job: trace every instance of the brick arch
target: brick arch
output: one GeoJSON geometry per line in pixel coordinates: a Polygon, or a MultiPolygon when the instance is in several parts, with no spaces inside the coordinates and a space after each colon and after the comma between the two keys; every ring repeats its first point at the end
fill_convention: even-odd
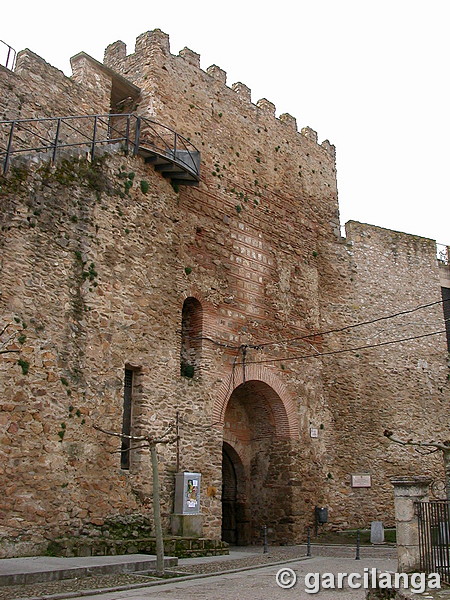
{"type": "Polygon", "coordinates": [[[190,297],[194,298],[199,301],[202,305],[203,306],[207,302],[204,297],[200,290],[197,286],[191,285],[193,286],[188,286],[184,289],[183,290],[179,297],[182,303],[185,300],[190,297]]]}
{"type": "Polygon", "coordinates": [[[203,314],[204,310],[201,302],[197,297],[193,296],[187,296],[184,301],[181,309],[182,315],[182,320],[188,317],[192,320],[191,327],[196,333],[197,335],[201,335],[203,327],[203,314]]]}
{"type": "MultiPolygon", "coordinates": [[[[201,334],[202,339],[199,340],[199,365],[199,373],[205,364],[214,357],[215,346],[209,342],[205,342],[203,338],[207,337],[214,338],[217,325],[217,310],[210,300],[206,299],[203,294],[197,286],[193,285],[187,287],[179,297],[180,325],[182,321],[182,309],[185,302],[189,299],[195,300],[201,308],[201,334]]],[[[180,341],[181,344],[181,336],[180,341]]]]}
{"type": "Polygon", "coordinates": [[[246,365],[245,370],[245,378],[242,366],[235,367],[234,372],[229,375],[226,380],[217,391],[213,409],[213,422],[219,424],[224,424],[225,413],[230,397],[237,388],[243,384],[252,382],[255,384],[264,383],[272,390],[269,395],[265,394],[265,400],[269,402],[271,410],[275,420],[275,429],[277,437],[286,437],[294,439],[299,439],[299,428],[297,412],[296,399],[279,377],[262,365],[246,365]]]}
{"type": "Polygon", "coordinates": [[[203,335],[214,337],[212,333],[216,330],[217,322],[217,310],[213,303],[210,300],[206,299],[202,291],[196,285],[189,285],[184,291],[182,295],[180,295],[180,308],[188,298],[193,298],[199,302],[202,308],[202,327],[203,335]]]}
{"type": "Polygon", "coordinates": [[[198,371],[201,363],[202,341],[203,317],[203,309],[202,305],[197,298],[190,296],[183,303],[181,314],[181,333],[180,356],[180,375],[192,378],[198,375],[198,371]]]}

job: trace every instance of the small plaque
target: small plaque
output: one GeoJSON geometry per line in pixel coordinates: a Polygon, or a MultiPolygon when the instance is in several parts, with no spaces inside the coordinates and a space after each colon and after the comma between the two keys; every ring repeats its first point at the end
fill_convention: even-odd
{"type": "Polygon", "coordinates": [[[316,428],[310,428],[310,437],[313,438],[318,438],[318,429],[316,428]]]}
{"type": "Polygon", "coordinates": [[[351,477],[351,483],[352,487],[357,488],[370,488],[371,486],[371,475],[369,474],[352,474],[351,477]]]}

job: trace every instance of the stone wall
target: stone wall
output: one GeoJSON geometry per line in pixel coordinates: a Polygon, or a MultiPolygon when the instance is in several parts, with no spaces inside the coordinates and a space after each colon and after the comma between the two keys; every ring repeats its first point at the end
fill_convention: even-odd
{"type": "MultiPolygon", "coordinates": [[[[218,342],[236,345],[286,339],[287,329],[290,336],[301,335],[320,328],[320,297],[339,268],[335,263],[335,247],[340,238],[335,174],[334,149],[327,141],[318,146],[316,133],[308,126],[297,132],[296,120],[288,114],[275,118],[275,106],[265,98],[252,104],[250,90],[242,83],[226,86],[226,73],[216,64],[204,71],[199,66],[200,57],[187,48],[177,56],[170,54],[167,35],[155,30],[138,37],[135,53],[129,56],[120,41],[106,51],[106,64],[131,80],[142,89],[141,113],[175,127],[194,142],[202,153],[202,184],[198,189],[188,190],[181,195],[183,209],[196,216],[196,226],[189,249],[193,294],[214,304],[213,327],[204,334],[218,342]]],[[[313,445],[308,435],[308,422],[318,409],[323,388],[319,371],[314,364],[295,366],[280,364],[265,366],[265,381],[277,379],[292,386],[292,391],[284,390],[280,397],[283,402],[289,393],[295,396],[295,431],[296,446],[293,452],[305,459],[300,475],[297,465],[292,474],[281,459],[273,459],[279,471],[285,472],[289,487],[277,492],[279,507],[275,496],[271,505],[276,510],[293,512],[283,505],[283,498],[293,497],[297,515],[310,518],[314,493],[323,477],[321,455],[326,451],[323,442],[313,445]]],[[[267,352],[250,350],[245,358],[248,362],[278,358],[300,346],[281,344],[267,352]]],[[[229,352],[228,366],[216,365],[227,387],[241,376],[235,350],[229,352]]],[[[261,485],[272,485],[270,475],[262,478],[261,485]]],[[[225,404],[236,385],[227,390],[225,404]]],[[[297,526],[290,525],[290,538],[297,526]]]]}
{"type": "Polygon", "coordinates": [[[406,450],[383,439],[383,430],[388,429],[398,432],[399,437],[432,440],[448,437],[448,425],[446,416],[449,388],[444,334],[421,337],[444,329],[435,243],[431,240],[350,221],[346,226],[346,245],[351,283],[351,297],[345,306],[338,307],[348,324],[369,322],[363,326],[347,330],[333,336],[334,348],[348,347],[356,350],[331,359],[328,374],[328,396],[333,419],[332,446],[337,450],[332,455],[332,491],[339,505],[347,508],[333,520],[344,525],[349,523],[346,511],[350,508],[360,524],[367,524],[369,515],[375,520],[392,520],[391,513],[387,516],[385,507],[390,505],[392,493],[386,480],[391,476],[425,474],[444,477],[439,456],[424,457],[413,450],[406,450]],[[351,488],[350,476],[353,471],[372,474],[372,490],[351,488]],[[397,313],[406,313],[393,318],[383,318],[397,313]],[[430,304],[417,311],[411,309],[430,304]],[[404,339],[402,343],[389,342],[404,339]]]}
{"type": "MultiPolygon", "coordinates": [[[[152,288],[157,289],[161,278],[161,303],[167,305],[174,291],[174,274],[159,272],[158,251],[173,242],[173,223],[164,213],[164,205],[175,203],[175,195],[168,183],[136,164],[130,165],[121,157],[106,166],[71,161],[51,170],[43,166],[30,173],[11,173],[6,184],[14,194],[4,199],[2,253],[2,321],[10,322],[17,335],[12,349],[18,348],[26,367],[18,365],[16,354],[4,355],[1,365],[5,390],[2,396],[6,440],[2,448],[6,455],[2,462],[6,477],[16,482],[6,490],[5,531],[21,534],[23,518],[34,524],[30,530],[54,535],[54,531],[120,511],[134,511],[146,504],[144,496],[137,497],[128,473],[119,471],[120,461],[108,452],[117,448],[116,440],[92,431],[93,423],[116,430],[121,427],[123,373],[125,364],[144,366],[136,385],[148,387],[148,378],[153,376],[159,360],[165,360],[157,369],[164,371],[170,356],[159,359],[154,352],[157,342],[163,347],[165,329],[174,337],[170,346],[177,346],[176,329],[164,319],[160,305],[152,300],[152,288]],[[123,190],[132,167],[137,181],[128,195],[123,190]],[[151,178],[149,194],[140,192],[139,181],[151,178]],[[105,479],[98,474],[109,471],[105,479]]],[[[143,406],[148,400],[148,390],[138,394],[143,406]]]]}
{"type": "Polygon", "coordinates": [[[200,186],[176,189],[140,157],[127,157],[117,148],[93,162],[61,156],[55,167],[39,162],[12,169],[1,182],[2,205],[1,322],[10,325],[2,337],[11,353],[1,355],[3,454],[0,468],[6,480],[3,511],[3,555],[33,553],[55,537],[73,535],[114,515],[150,514],[151,483],[148,451],[133,450],[130,469],[120,469],[117,439],[92,429],[94,424],[116,432],[121,430],[124,368],[133,370],[133,433],[161,435],[179,414],[180,442],[159,446],[164,527],[167,533],[173,505],[173,482],[176,469],[202,472],[204,535],[218,540],[221,535],[222,441],[232,446],[240,476],[238,520],[248,542],[259,542],[260,526],[269,525],[274,542],[299,542],[313,521],[314,505],[329,505],[331,526],[358,526],[376,519],[390,521],[394,512],[389,476],[408,471],[440,472],[437,463],[386,444],[383,428],[436,437],[444,431],[448,388],[445,344],[441,336],[339,354],[333,352],[424,333],[442,322],[442,306],[436,305],[426,311],[330,335],[315,335],[437,300],[440,292],[432,241],[350,222],[345,240],[340,236],[334,148],[328,141],[318,145],[316,133],[307,126],[298,133],[295,119],[286,114],[276,118],[274,105],[264,98],[253,105],[250,91],[242,82],[227,87],[225,71],[216,66],[201,70],[198,55],[187,48],[172,56],[167,36],[158,30],[139,36],[135,53],[127,56],[124,44],[118,41],[107,49],[104,69],[83,54],[73,61],[74,79],[67,78],[27,50],[18,63],[18,73],[8,74],[2,108],[7,118],[37,116],[43,88],[52,83],[48,104],[42,104],[40,115],[102,113],[122,83],[113,70],[141,92],[137,113],[158,120],[191,140],[201,152],[200,186]],[[196,298],[202,319],[191,315],[183,330],[183,361],[188,347],[196,350],[194,377],[181,376],[182,308],[186,298],[196,298]],[[351,473],[371,473],[372,489],[351,489],[351,473]],[[189,346],[189,328],[196,332],[189,346]]]}
{"type": "Polygon", "coordinates": [[[104,96],[94,87],[82,86],[72,79],[65,76],[63,72],[53,67],[36,54],[27,49],[18,53],[14,73],[0,66],[2,76],[0,80],[0,119],[7,120],[65,116],[66,115],[103,113],[109,111],[109,102],[104,103],[104,96]]]}

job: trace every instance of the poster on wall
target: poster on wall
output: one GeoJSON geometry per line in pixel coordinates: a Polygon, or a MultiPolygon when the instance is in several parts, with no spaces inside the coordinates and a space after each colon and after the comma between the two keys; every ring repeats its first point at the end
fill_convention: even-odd
{"type": "Polygon", "coordinates": [[[188,479],[187,483],[186,492],[186,503],[189,508],[196,508],[198,504],[198,480],[194,479],[188,479]]]}

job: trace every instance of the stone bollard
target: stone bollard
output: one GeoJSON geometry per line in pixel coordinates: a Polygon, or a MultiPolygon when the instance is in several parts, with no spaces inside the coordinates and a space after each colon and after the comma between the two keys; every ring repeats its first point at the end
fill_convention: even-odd
{"type": "Polygon", "coordinates": [[[407,476],[403,477],[395,477],[391,478],[391,482],[394,487],[394,498],[397,538],[398,572],[402,573],[419,572],[420,568],[419,533],[419,525],[414,503],[428,500],[428,490],[432,479],[424,476],[407,476]]]}

